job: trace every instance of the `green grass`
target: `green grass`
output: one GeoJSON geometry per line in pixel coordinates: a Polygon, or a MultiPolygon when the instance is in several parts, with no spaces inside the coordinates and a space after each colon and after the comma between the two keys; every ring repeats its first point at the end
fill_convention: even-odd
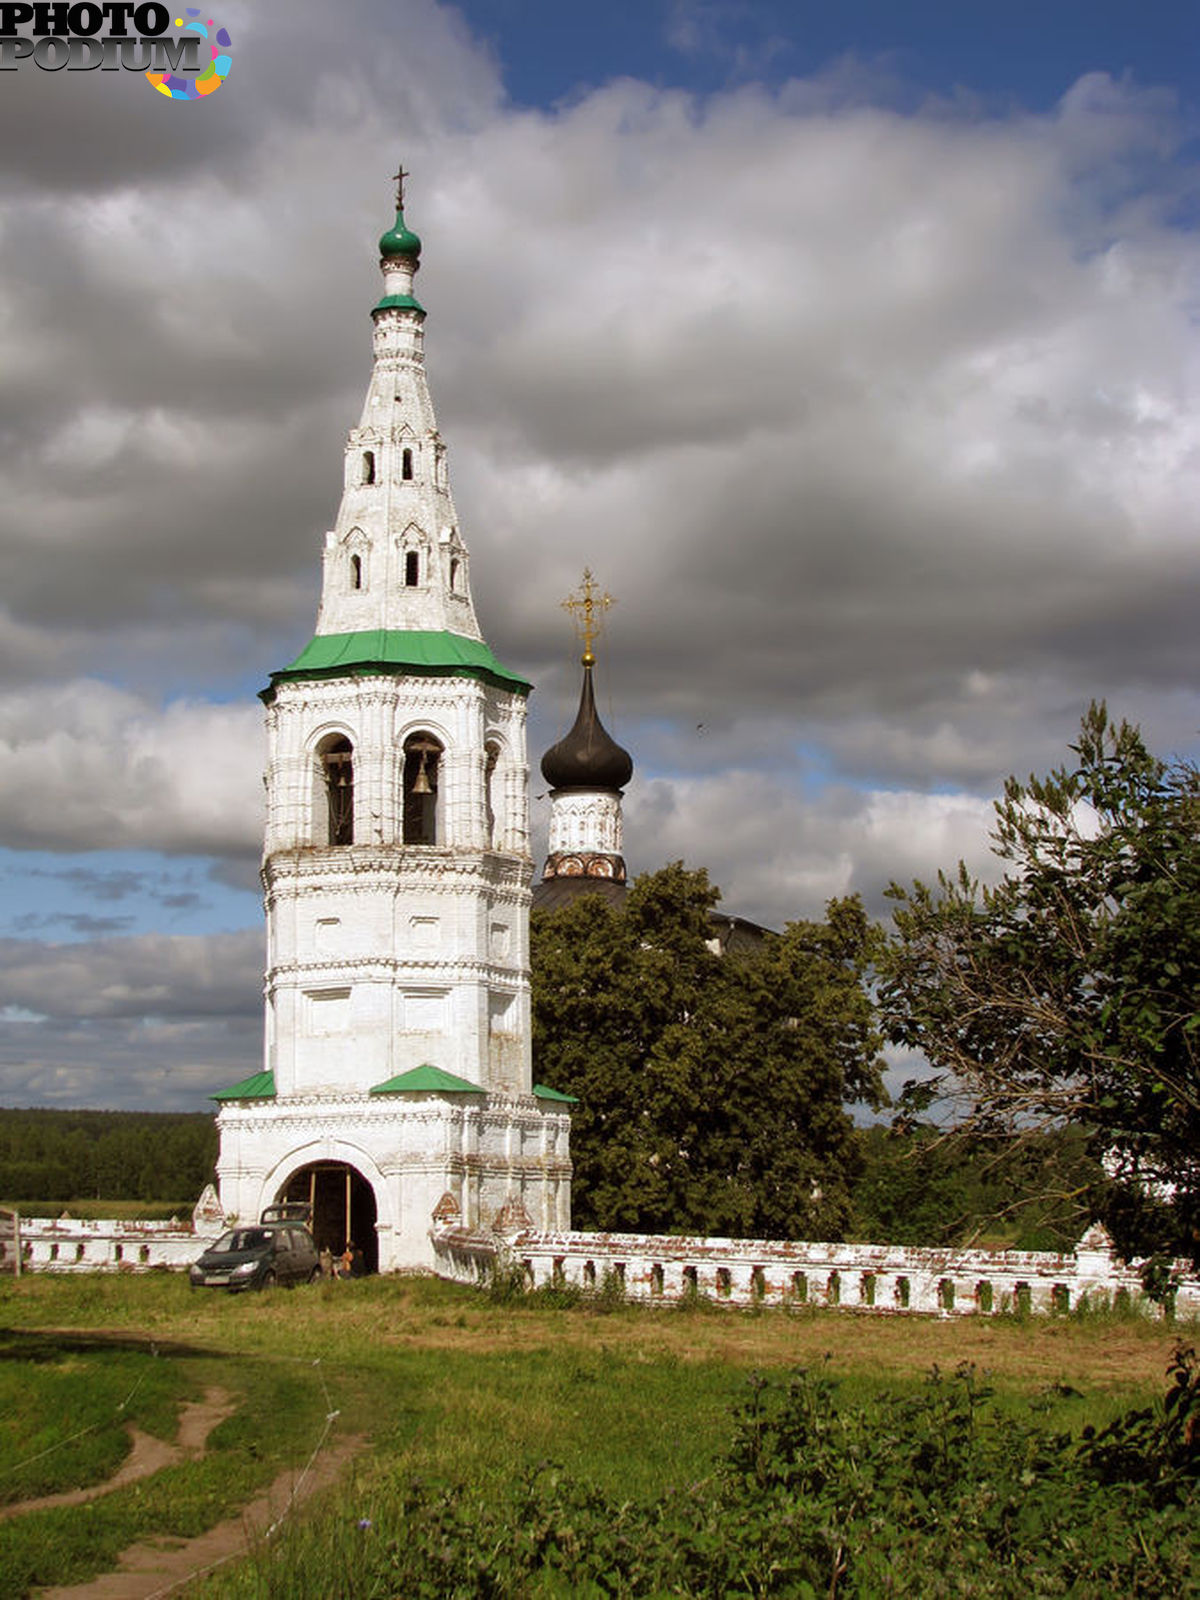
{"type": "MultiPolygon", "coordinates": [[[[0,1283],[0,1323],[22,1332],[0,1335],[0,1401],[27,1393],[33,1403],[0,1466],[0,1496],[45,1492],[4,1471],[34,1444],[33,1414],[52,1441],[94,1416],[103,1419],[89,1463],[65,1453],[52,1483],[95,1481],[122,1447],[115,1406],[139,1378],[137,1422],[148,1431],[169,1436],[179,1401],[215,1383],[237,1393],[239,1411],[212,1436],[212,1454],[77,1509],[33,1513],[0,1525],[0,1600],[15,1600],[35,1585],[76,1581],[112,1566],[120,1549],[146,1535],[189,1536],[230,1515],[283,1468],[305,1461],[333,1409],[338,1430],[370,1438],[345,1488],[324,1511],[306,1509],[298,1544],[324,1583],[341,1559],[354,1564],[361,1516],[376,1522],[412,1482],[468,1485],[500,1499],[544,1463],[601,1495],[642,1502],[707,1478],[730,1439],[730,1412],[745,1394],[750,1374],[805,1367],[832,1371],[846,1404],[863,1407],[884,1391],[917,1392],[934,1363],[949,1372],[964,1360],[990,1375],[1004,1408],[1036,1406],[1055,1427],[1102,1426],[1122,1408],[1159,1390],[1174,1336],[1172,1330],[1138,1320],[1086,1319],[960,1321],[864,1317],[819,1311],[742,1313],[700,1305],[690,1310],[505,1303],[431,1279],[381,1278],[250,1297],[192,1291],[178,1275],[71,1277],[35,1275],[0,1283]],[[92,1409],[80,1412],[80,1383],[92,1409]]],[[[286,1564],[291,1534],[269,1580],[252,1564],[224,1572],[211,1594],[289,1594],[286,1564]]]]}
{"type": "Polygon", "coordinates": [[[106,1339],[68,1333],[16,1334],[0,1330],[0,1505],[97,1483],[115,1472],[130,1449],[126,1424],[135,1423],[145,1432],[161,1438],[173,1438],[178,1420],[178,1402],[186,1383],[177,1362],[155,1355],[142,1340],[106,1339]]]}

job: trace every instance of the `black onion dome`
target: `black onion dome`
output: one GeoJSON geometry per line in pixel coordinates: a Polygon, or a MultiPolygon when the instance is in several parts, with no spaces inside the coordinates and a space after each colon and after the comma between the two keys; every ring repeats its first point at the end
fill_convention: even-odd
{"type": "Polygon", "coordinates": [[[620,790],[632,777],[633,765],[630,755],[612,739],[601,723],[595,707],[591,663],[585,660],[583,685],[578,713],[574,725],[565,737],[545,753],[541,762],[541,773],[553,789],[581,788],[620,790]]]}

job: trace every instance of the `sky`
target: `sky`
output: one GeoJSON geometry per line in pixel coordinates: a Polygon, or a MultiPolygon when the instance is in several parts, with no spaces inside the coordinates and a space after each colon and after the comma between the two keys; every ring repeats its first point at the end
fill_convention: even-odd
{"type": "Polygon", "coordinates": [[[10,71],[0,92],[0,1104],[193,1109],[261,1064],[261,688],[312,636],[322,536],[337,511],[343,442],[367,386],[377,255],[398,160],[409,170],[407,218],[421,235],[427,361],[484,633],[501,660],[536,683],[529,731],[539,863],[548,809],[536,759],[569,725],[578,689],[578,647],[560,603],[588,565],[617,600],[598,648],[601,714],[636,762],[625,805],[626,855],[635,872],[678,858],[708,868],[730,911],[779,927],[855,890],[882,916],[884,886],[966,861],[987,875],[991,804],[1008,773],[1043,772],[1063,761],[1089,699],[1101,696],[1163,755],[1199,755],[1200,9],[1180,2],[965,5],[644,0],[585,9],[542,0],[218,1],[233,63],[219,92],[193,104],[167,101],[134,72],[10,71]]]}

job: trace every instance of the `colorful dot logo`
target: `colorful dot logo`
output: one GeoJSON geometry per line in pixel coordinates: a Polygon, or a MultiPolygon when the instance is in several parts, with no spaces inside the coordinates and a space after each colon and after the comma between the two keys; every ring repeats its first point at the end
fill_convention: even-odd
{"type": "Polygon", "coordinates": [[[202,13],[199,8],[186,8],[185,17],[175,18],[175,27],[184,34],[199,35],[202,41],[200,49],[201,68],[198,73],[188,75],[149,71],[145,73],[146,80],[160,93],[174,100],[195,101],[215,93],[225,81],[230,70],[232,42],[228,31],[210,18],[201,21],[202,13]]]}

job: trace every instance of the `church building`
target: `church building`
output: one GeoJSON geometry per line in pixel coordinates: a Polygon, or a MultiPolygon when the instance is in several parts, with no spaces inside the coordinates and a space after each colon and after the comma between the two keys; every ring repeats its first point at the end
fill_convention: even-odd
{"type": "Polygon", "coordinates": [[[380,239],[382,293],[372,311],[374,362],[361,420],[347,438],[341,508],[324,546],[322,592],[314,638],[263,690],[267,732],[267,814],[262,874],[267,925],[264,1070],[220,1094],[218,1179],[224,1212],[248,1222],[279,1201],[306,1202],[318,1243],[339,1250],[352,1237],[376,1270],[429,1265],[434,1224],[486,1228],[504,1214],[550,1230],[570,1222],[569,1098],[532,1084],[529,985],[530,858],[526,734],[527,681],[497,661],[482,636],[471,598],[469,557],[451,497],[446,454],[428,392],[423,349],[425,313],[413,291],[422,243],[405,222],[401,173],[395,224],[380,239]]]}

